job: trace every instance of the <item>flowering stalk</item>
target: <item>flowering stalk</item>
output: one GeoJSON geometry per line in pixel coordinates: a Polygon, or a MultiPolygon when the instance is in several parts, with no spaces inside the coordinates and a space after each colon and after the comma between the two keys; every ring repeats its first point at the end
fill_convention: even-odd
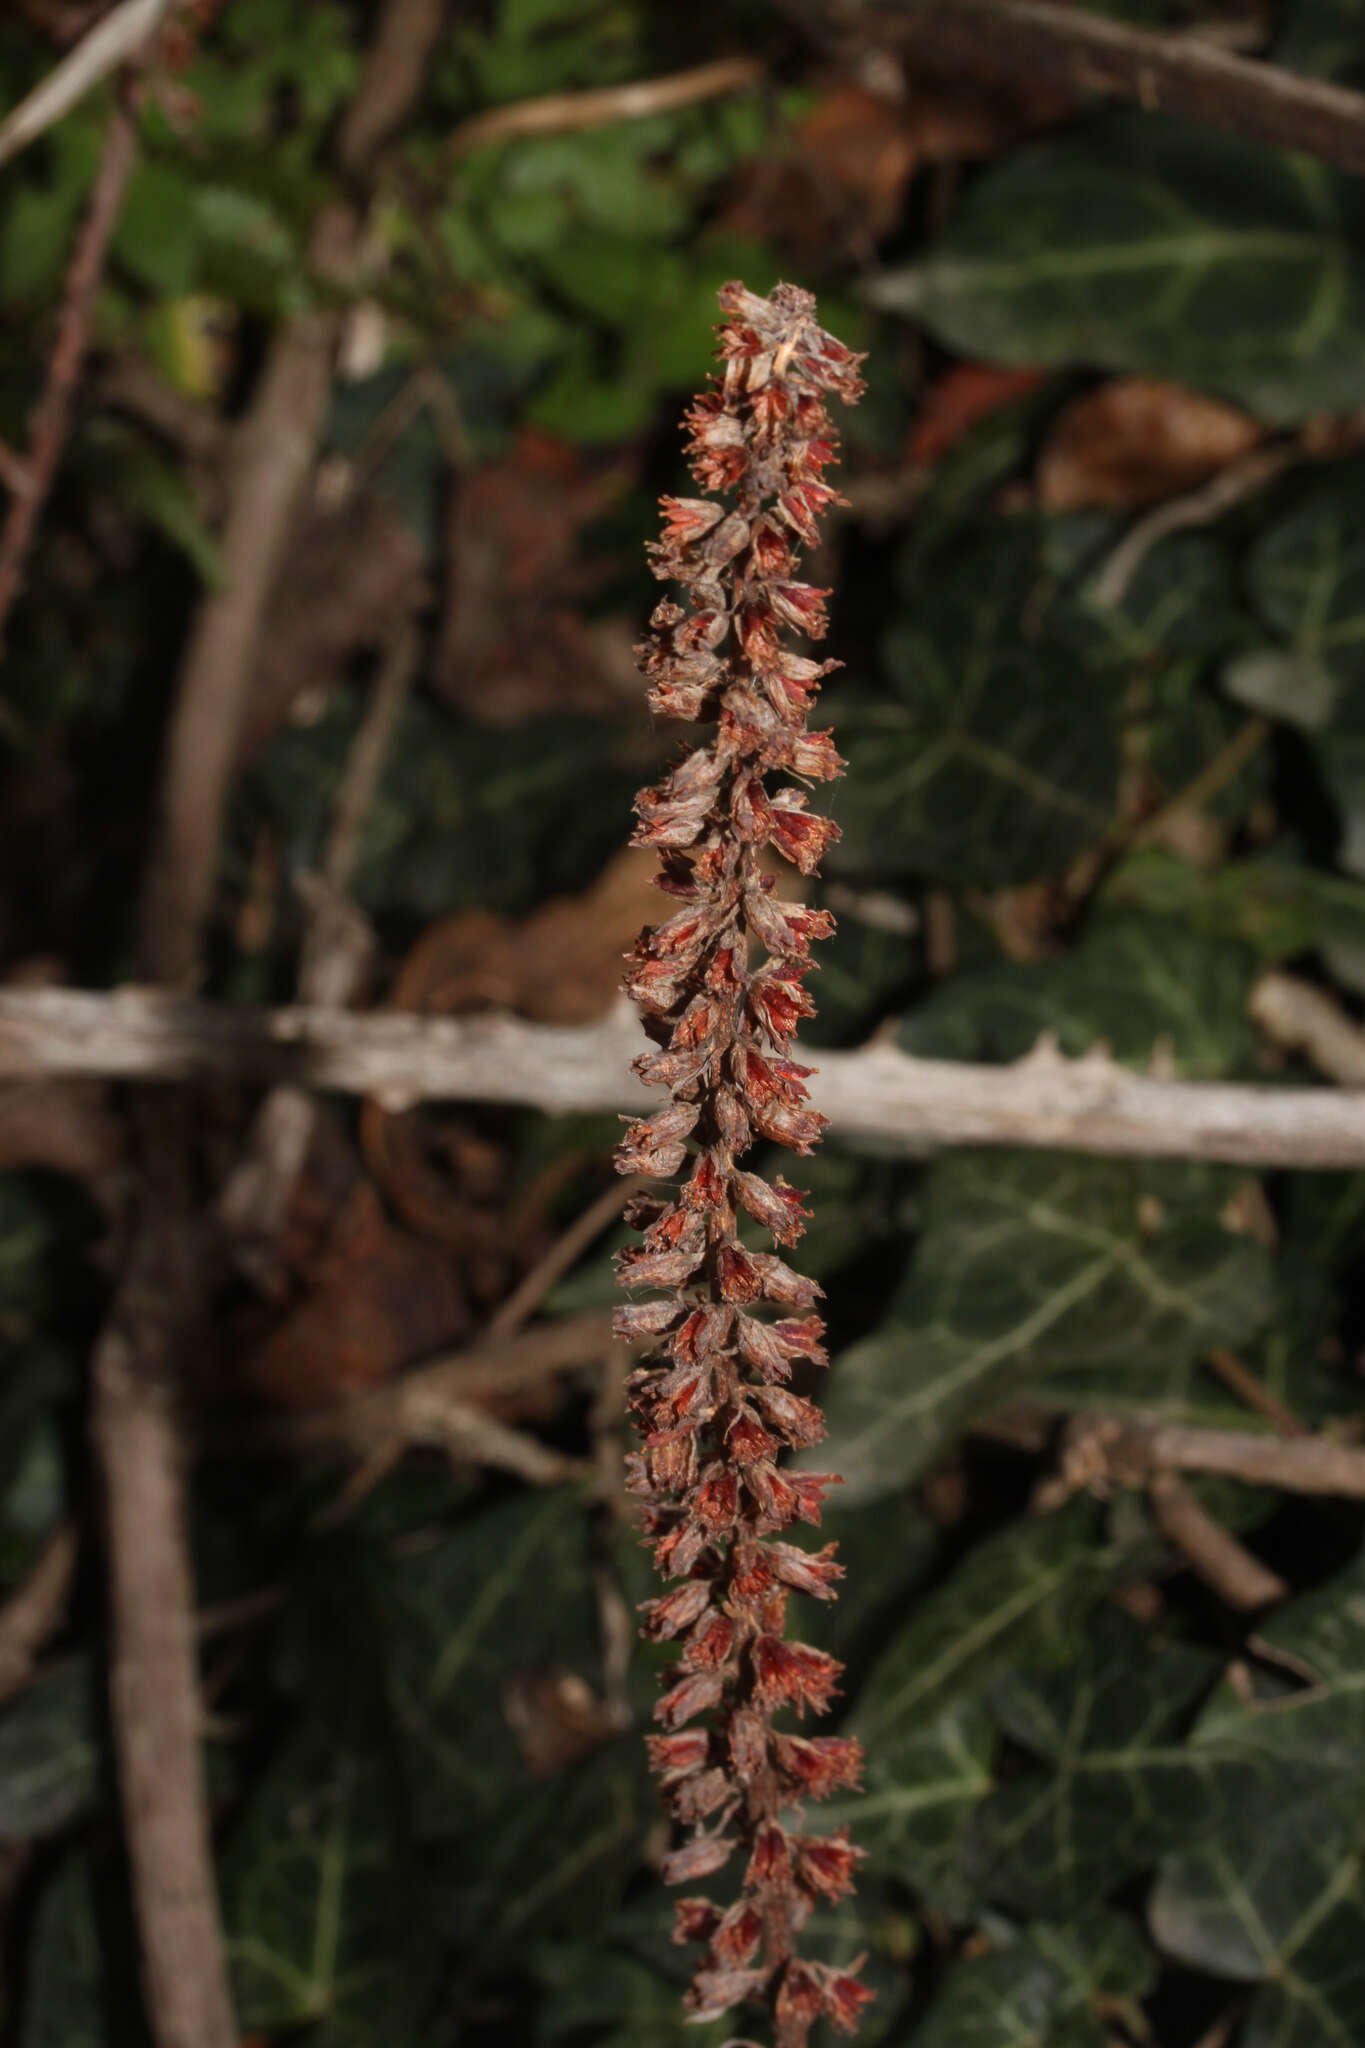
{"type": "Polygon", "coordinates": [[[631,1127],[617,1153],[618,1170],[682,1185],[636,1199],[628,1212],[645,1241],[620,1255],[620,1285],[660,1292],[617,1311],[618,1334],[655,1345],[629,1387],[644,1446],[629,1464],[659,1568],[676,1585],[646,1606],[645,1635],[681,1645],[654,1714],[666,1732],[649,1738],[653,1766],[687,1839],[664,1860],[667,1882],[695,1882],[743,1858],[739,1895],[727,1908],[695,1896],[678,1903],[675,1939],[706,1944],[686,2001],[696,2020],[714,2019],[744,2000],[768,2006],[777,2048],[804,2048],[820,2015],[852,2034],[869,1993],[853,1973],[799,1957],[796,1941],[815,1901],[848,1894],[859,1855],[843,1831],[822,1837],[803,1832],[800,1802],[858,1782],[862,1754],[855,1740],[778,1731],[779,1709],[826,1711],[843,1667],[821,1650],[783,1638],[789,1592],[834,1598],[834,1545],[812,1553],[775,1538],[798,1521],[817,1525],[831,1477],[778,1469],[781,1450],[816,1444],[825,1433],[818,1407],[789,1387],[794,1361],[825,1365],[817,1287],[774,1252],[746,1248],[736,1222],[742,1210],[784,1248],[800,1238],[807,1215],[799,1190],[736,1163],[761,1138],[808,1154],[826,1121],[808,1106],[804,1067],[790,1059],[792,1033],[814,1007],[802,985],[811,943],[833,930],[828,913],[776,898],[761,858],[768,845],[810,875],[838,828],[808,811],[805,791],[768,776],[827,781],[843,769],[829,733],[805,730],[819,680],[839,664],[811,660],[782,645],[783,630],[823,637],[825,593],[794,579],[798,547],[817,542],[819,517],[836,496],[822,478],[837,449],[821,392],[858,399],[860,359],[816,325],[814,298],[785,284],[765,300],[732,283],[720,291],[722,379],[687,415],[695,481],[732,502],[663,498],[664,536],[651,550],[655,575],[684,587],[690,608],[664,598],[639,656],[657,713],[714,725],[714,735],[638,799],[635,844],[661,848],[660,887],[683,906],[636,943],[626,984],[655,1047],[634,1063],[643,1080],[668,1086],[670,1106],[631,1127]]]}

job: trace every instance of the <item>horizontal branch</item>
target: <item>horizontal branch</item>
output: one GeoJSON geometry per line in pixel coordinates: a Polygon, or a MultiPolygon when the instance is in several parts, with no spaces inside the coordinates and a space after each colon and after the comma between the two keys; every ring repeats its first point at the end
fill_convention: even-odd
{"type": "Polygon", "coordinates": [[[1273,145],[1303,151],[1357,173],[1365,172],[1365,95],[1239,55],[1191,34],[1150,32],[1056,0],[886,0],[840,11],[840,26],[864,31],[870,38],[986,74],[1020,75],[1080,92],[1116,95],[1148,109],[1187,115],[1273,145]]]}
{"type": "MultiPolygon", "coordinates": [[[[27,1082],[60,1074],[176,1083],[209,1076],[371,1096],[394,1111],[424,1100],[465,1100],[533,1106],[552,1113],[645,1111],[658,1102],[629,1072],[629,1062],[645,1045],[637,1022],[621,1011],[589,1027],[546,1026],[495,1013],[456,1021],[385,1012],[360,1015],[313,1006],[254,1011],[132,987],[110,993],[22,989],[0,990],[0,1081],[27,1082]]],[[[912,1152],[952,1144],[1035,1146],[1110,1155],[1187,1158],[1266,1166],[1356,1169],[1365,1164],[1365,1092],[1166,1080],[1129,1071],[1099,1053],[1074,1061],[1042,1048],[1013,1065],[997,1067],[912,1058],[886,1043],[850,1052],[820,1052],[811,1094],[836,1130],[912,1152]]]]}

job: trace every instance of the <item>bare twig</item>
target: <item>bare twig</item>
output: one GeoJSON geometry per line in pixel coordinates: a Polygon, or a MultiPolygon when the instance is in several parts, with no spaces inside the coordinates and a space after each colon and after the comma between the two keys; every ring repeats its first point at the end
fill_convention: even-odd
{"type": "Polygon", "coordinates": [[[592,1203],[571,1223],[527,1273],[489,1319],[486,1334],[490,1341],[502,1340],[515,1334],[529,1320],[556,1282],[568,1272],[610,1222],[616,1220],[632,1196],[648,1184],[639,1178],[630,1178],[604,1189],[592,1203]]]}
{"type": "Polygon", "coordinates": [[[1228,1529],[1205,1510],[1187,1486],[1171,1471],[1156,1473],[1148,1491],[1157,1524],[1200,1579],[1228,1605],[1240,1612],[1252,1612],[1284,1598],[1290,1588],[1279,1575],[1265,1567],[1228,1529]]]}
{"type": "Polygon", "coordinates": [[[1064,879],[1065,894],[1073,902],[1081,902],[1128,851],[1159,842],[1176,818],[1197,812],[1230,783],[1270,737],[1271,722],[1258,715],[1248,719],[1188,783],[1176,791],[1155,812],[1135,822],[1115,825],[1104,837],[1072,860],[1064,879]]]}
{"type": "Polygon", "coordinates": [[[1119,543],[1092,584],[1090,594],[1098,605],[1107,609],[1120,605],[1144,559],[1159,543],[1176,532],[1209,525],[1262,489],[1308,453],[1299,438],[1256,448],[1230,464],[1197,488],[1160,504],[1137,520],[1119,543]]]}
{"type": "Polygon", "coordinates": [[[9,1699],[29,1681],[39,1652],[64,1619],[78,1553],[78,1532],[70,1521],[59,1524],[27,1577],[0,1610],[0,1703],[9,1699]]]}
{"type": "Polygon", "coordinates": [[[1357,173],[1365,171],[1365,95],[1247,58],[1191,34],[1151,32],[1052,0],[916,0],[894,7],[863,3],[841,8],[841,26],[862,32],[871,41],[929,54],[979,73],[1027,77],[1061,85],[1079,94],[1111,94],[1144,107],[1192,116],[1276,146],[1304,151],[1357,173]]]}
{"type": "Polygon", "coordinates": [[[221,812],[236,754],[261,621],[291,517],[312,466],[330,387],[338,314],[328,310],[304,315],[276,337],[246,416],[238,431],[230,469],[228,509],[220,542],[227,573],[224,588],[206,594],[200,605],[181,669],[163,768],[160,812],[144,889],[143,958],[150,979],[175,987],[196,981],[217,866],[221,812]]]}
{"type": "Polygon", "coordinates": [[[1244,1483],[1311,1495],[1365,1499],[1365,1448],[1320,1435],[1303,1435],[1291,1438],[1168,1423],[1146,1424],[1086,1413],[1073,1417],[1067,1429],[1060,1474],[1045,1481],[1037,1496],[1040,1507],[1053,1507],[1082,1487],[1149,1486],[1159,1474],[1182,1471],[1224,1476],[1244,1483]]]}
{"type": "MultiPolygon", "coordinates": [[[[427,1099],[520,1103],[554,1113],[649,1111],[658,1100],[631,1078],[627,1064],[643,1043],[633,1021],[618,1014],[590,1026],[543,1026],[496,1013],[456,1020],[390,1013],[359,1015],[314,1007],[254,1012],[143,988],[101,994],[69,990],[0,989],[0,1082],[67,1074],[168,1082],[211,1076],[372,1096],[396,1110],[427,1099]]],[[[1172,1081],[1130,1071],[1099,1053],[1074,1061],[1053,1053],[999,1067],[914,1058],[883,1042],[851,1052],[821,1052],[812,1097],[838,1132],[913,1153],[951,1144],[1034,1146],[1122,1156],[1193,1158],[1263,1166],[1355,1168],[1365,1165],[1365,1094],[1328,1089],[1172,1081]]]]}
{"type": "Polygon", "coordinates": [[[409,1389],[402,1408],[405,1443],[440,1448],[456,1463],[470,1463],[511,1472],[532,1484],[549,1485],[587,1476],[591,1469],[586,1461],[549,1449],[528,1433],[513,1428],[481,1410],[420,1386],[409,1389]]]}
{"type": "Polygon", "coordinates": [[[1278,1398],[1272,1394],[1236,1355],[1220,1346],[1208,1352],[1208,1365],[1240,1399],[1270,1422],[1277,1434],[1286,1437],[1298,1437],[1308,1434],[1304,1426],[1278,1398]]]}
{"type": "Polygon", "coordinates": [[[346,1402],[302,1414],[271,1416],[252,1421],[238,1437],[216,1426],[208,1443],[212,1449],[240,1447],[258,1451],[286,1451],[335,1446],[365,1458],[391,1457],[412,1444],[437,1445],[454,1456],[514,1471],[538,1484],[584,1475],[588,1468],[581,1461],[564,1458],[489,1415],[480,1403],[542,1384],[560,1373],[600,1361],[610,1341],[610,1314],[599,1312],[551,1321],[519,1337],[435,1359],[392,1382],[346,1402]]]}
{"type": "MultiPolygon", "coordinates": [[[[147,1094],[135,1108],[144,1183],[128,1266],[95,1351],[92,1418],[106,1498],[112,1632],[112,1719],[151,2032],[158,2048],[237,2048],[217,1913],[201,1756],[193,1612],[185,1532],[179,1404],[211,1261],[209,1235],[197,1208],[188,1122],[176,1097],[147,1094]]],[[[277,336],[239,436],[229,478],[223,548],[228,586],[204,599],[181,669],[162,774],[160,814],[143,891],[141,965],[148,979],[170,988],[196,979],[215,882],[222,814],[263,612],[294,503],[311,466],[329,388],[337,311],[306,314],[277,336]]],[[[374,51],[343,132],[377,141],[399,115],[392,77],[420,78],[441,20],[436,0],[385,0],[374,51]]],[[[360,234],[360,215],[328,208],[310,243],[317,262],[340,265],[360,234]]],[[[352,142],[345,168],[360,170],[364,152],[352,142]]]]}
{"type": "Polygon", "coordinates": [[[1311,984],[1281,971],[1270,971],[1254,985],[1249,1003],[1249,1014],[1271,1040],[1287,1050],[1303,1051],[1309,1060],[1330,1079],[1350,1088],[1365,1087],[1365,1031],[1350,1019],[1333,996],[1311,984]]]}
{"type": "Polygon", "coordinates": [[[0,123],[0,165],[9,160],[64,116],[87,93],[137,55],[155,31],[168,10],[170,0],[120,0],[17,106],[0,123]]]}
{"type": "MultiPolygon", "coordinates": [[[[333,894],[344,894],[352,875],[362,833],[386,759],[396,723],[417,668],[419,645],[415,626],[406,621],[393,636],[379,666],[365,714],[357,730],[338,795],[323,867],[323,878],[333,894]]],[[[315,990],[305,975],[304,1001],[330,1000],[315,990]]]]}
{"type": "Polygon", "coordinates": [[[132,117],[121,100],[112,111],[88,209],[71,261],[43,390],[29,422],[29,445],[24,464],[24,488],[13,495],[0,530],[0,652],[8,615],[18,594],[37,523],[53,482],[69,430],[75,392],[88,346],[94,306],[108,248],[136,154],[132,117]]]}
{"type": "Polygon", "coordinates": [[[1179,1470],[1217,1474],[1249,1484],[1280,1488],[1289,1492],[1359,1499],[1365,1498],[1365,1449],[1318,1435],[1288,1439],[1162,1423],[1150,1429],[1138,1428],[1121,1432],[1113,1454],[1116,1467],[1179,1470]]]}
{"type": "Polygon", "coordinates": [[[488,110],[462,123],[453,133],[447,146],[453,155],[512,138],[577,131],[619,121],[639,119],[737,92],[761,82],[765,67],[755,58],[737,56],[721,59],[663,77],[604,88],[554,94],[488,110]]]}
{"type": "MultiPolygon", "coordinates": [[[[399,629],[383,658],[343,776],[321,877],[305,892],[310,904],[299,977],[300,998],[304,1003],[343,1007],[355,999],[369,947],[369,931],[344,898],[362,831],[399,713],[416,669],[419,638],[409,622],[399,629]]],[[[274,1087],[258,1111],[242,1158],[229,1178],[219,1202],[219,1218],[250,1259],[253,1246],[268,1260],[312,1141],[317,1119],[317,1100],[296,1086],[274,1087]]]]}
{"type": "Polygon", "coordinates": [[[200,1756],[200,1717],[190,1577],[184,1533],[183,1467],[176,1408],[182,1360],[189,1352],[204,1276],[203,1236],[195,1218],[189,1159],[174,1095],[142,1098],[136,1115],[142,1204],[128,1266],[95,1349],[92,1372],[92,1428],[104,1488],[111,1627],[111,1712],[149,2019],[157,2048],[235,2048],[239,2038],[228,1994],[211,1861],[207,1799],[200,1756]]]}
{"type": "Polygon", "coordinates": [[[1138,824],[1129,836],[1127,844],[1132,847],[1148,845],[1159,839],[1169,822],[1179,813],[1198,811],[1230,783],[1266,742],[1271,732],[1270,721],[1259,716],[1249,718],[1191,781],[1177,792],[1155,813],[1138,824]]]}

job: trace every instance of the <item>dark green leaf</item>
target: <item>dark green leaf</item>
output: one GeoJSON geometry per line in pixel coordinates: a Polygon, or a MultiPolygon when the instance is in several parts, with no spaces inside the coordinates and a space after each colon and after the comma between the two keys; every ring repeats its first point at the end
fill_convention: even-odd
{"type": "Polygon", "coordinates": [[[183,168],[156,162],[144,162],[135,169],[122,204],[111,244],[113,254],[138,281],[163,297],[173,298],[188,292],[194,277],[197,237],[194,189],[183,168]]]}
{"type": "Polygon", "coordinates": [[[359,2048],[380,2038],[397,2048],[418,2047],[416,2021],[427,1974],[417,1964],[422,1952],[431,1955],[430,1926],[424,1931],[419,1899],[409,1891],[395,1782],[372,1746],[373,1732],[357,1707],[335,1727],[311,1726],[274,1762],[233,1839],[224,1869],[225,1922],[237,2009],[244,2029],[270,2030],[309,2023],[318,2029],[309,2037],[332,2048],[359,2048]]]}
{"type": "Polygon", "coordinates": [[[1365,1716],[1359,1676],[1365,1656],[1365,1567],[1359,1557],[1344,1573],[1278,1613],[1260,1632],[1268,1655],[1300,1672],[1308,1683],[1299,1691],[1283,1685],[1249,1698],[1228,1684],[1209,1702],[1188,1748],[1209,1776],[1217,1809],[1197,1844],[1166,1860],[1151,1906],[1152,1927],[1163,1948],[1196,1967],[1243,1980],[1270,1980],[1253,2005],[1245,2038],[1257,2048],[1348,2048],[1365,2028],[1365,1926],[1361,1913],[1365,1716]]]}
{"type": "Polygon", "coordinates": [[[851,704],[840,722],[840,741],[851,767],[834,805],[846,835],[840,865],[900,875],[921,872],[962,884],[1028,880],[1055,869],[1105,832],[1111,820],[1117,771],[1117,699],[1054,647],[1029,643],[1019,622],[1034,593],[1047,587],[1030,521],[1004,524],[986,543],[961,552],[938,581],[917,582],[886,645],[886,694],[851,704]]]}
{"type": "Polygon", "coordinates": [[[820,1449],[821,1462],[844,1475],[848,1500],[876,1499],[924,1471],[972,1417],[1005,1400],[1045,1397],[1112,1410],[1193,1414],[1190,1375],[1211,1345],[1236,1345],[1257,1331],[1269,1308],[1269,1260],[1261,1247],[1219,1225],[1219,1183],[1184,1168],[998,1152],[962,1155],[935,1165],[926,1190],[925,1227],[910,1272],[883,1328],[841,1356],[831,1375],[827,1405],[831,1441],[820,1449]]]}
{"type": "Polygon", "coordinates": [[[1322,165],[1168,119],[1110,115],[1087,131],[1016,152],[978,182],[955,211],[949,229],[923,261],[879,278],[870,292],[876,303],[912,314],[950,346],[970,356],[1008,363],[1087,366],[1171,377],[1235,398],[1265,420],[1282,425],[1356,402],[1358,333],[1365,322],[1365,272],[1355,244],[1351,189],[1322,165]]]}
{"type": "Polygon", "coordinates": [[[1063,1053],[1078,1057],[1103,1042],[1119,1060],[1143,1067],[1159,1050],[1168,1053],[1182,1076],[1212,1078],[1229,1074],[1248,1064],[1254,1044],[1244,1013],[1255,957],[1237,943],[1220,943],[1163,917],[1115,914],[1095,920],[1077,946],[1057,960],[1032,965],[1002,964],[955,977],[908,1016],[901,1028],[900,1043],[920,1056],[1008,1061],[1024,1055],[1044,1032],[1053,1032],[1063,1053]]]}
{"type": "Polygon", "coordinates": [[[1149,1646],[1137,1624],[1112,1606],[1093,1617],[1062,1668],[1007,1671],[992,1688],[991,1707],[1004,1730],[1044,1766],[1013,1775],[985,1800],[974,1819],[969,1859],[987,1896],[1011,1908],[1028,1912],[1076,1912],[1173,1847],[1197,1838],[1208,1817],[1208,1769],[1176,1739],[1179,1720],[1213,1678],[1220,1662],[1215,1653],[1179,1645],[1149,1646]]]}
{"type": "Polygon", "coordinates": [[[859,1695],[849,1723],[868,1748],[868,1795],[874,1811],[885,1793],[888,1823],[895,1829],[896,1791],[905,1761],[930,1759],[929,1780],[963,1788],[970,1781],[980,1793],[980,1723],[945,1721],[935,1733],[933,1718],[954,1702],[977,1697],[986,1681],[1005,1663],[1029,1657],[1058,1659],[1066,1655],[1077,1623],[1122,1565],[1119,1555],[1095,1539],[1095,1516],[1087,1504],[1077,1502],[1058,1514],[1007,1530],[976,1545],[943,1584],[921,1602],[888,1646],[859,1695]]]}
{"type": "Polygon", "coordinates": [[[1095,2010],[1096,1999],[1103,1996],[1111,2013],[1115,1999],[1135,2002],[1149,1989],[1154,1974],[1151,1959],[1132,1923],[1114,1913],[1082,1912],[1070,1923],[1033,1922],[1023,1934],[1012,1932],[993,1953],[958,1962],[922,2028],[914,2036],[915,2048],[1104,2048],[1113,2037],[1095,2010]]]}
{"type": "Polygon", "coordinates": [[[504,1708],[505,1687],[512,1678],[564,1669],[592,1684],[596,1665],[596,1624],[584,1500],[576,1488],[524,1494],[468,1518],[423,1552],[403,1559],[389,1581],[385,1603],[395,1638],[384,1672],[396,1717],[405,1735],[417,1827],[424,1833],[467,1829],[529,1798],[528,1774],[504,1708]]]}

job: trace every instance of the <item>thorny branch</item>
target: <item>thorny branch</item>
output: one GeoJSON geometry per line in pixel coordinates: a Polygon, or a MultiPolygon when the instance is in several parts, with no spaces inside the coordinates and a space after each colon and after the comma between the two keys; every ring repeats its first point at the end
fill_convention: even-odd
{"type": "MultiPolygon", "coordinates": [[[[498,1014],[456,1020],[391,1013],[356,1014],[321,1008],[239,1009],[140,988],[104,994],[70,990],[0,989],[0,1083],[64,1075],[170,1082],[213,1076],[370,1096],[397,1110],[428,1099],[518,1103],[554,1113],[641,1111],[649,1099],[624,1070],[641,1043],[634,1021],[618,1014],[590,1026],[545,1026],[498,1014]]],[[[836,1132],[914,1153],[952,1144],[1033,1146],[1111,1155],[1219,1160],[1248,1165],[1351,1169],[1365,1165],[1365,1094],[1325,1088],[1171,1081],[1124,1069],[1102,1053],[1071,1060],[1044,1048],[1009,1066],[990,1066],[916,1058],[877,1040],[857,1051],[822,1052],[813,1098],[836,1132]]]]}

